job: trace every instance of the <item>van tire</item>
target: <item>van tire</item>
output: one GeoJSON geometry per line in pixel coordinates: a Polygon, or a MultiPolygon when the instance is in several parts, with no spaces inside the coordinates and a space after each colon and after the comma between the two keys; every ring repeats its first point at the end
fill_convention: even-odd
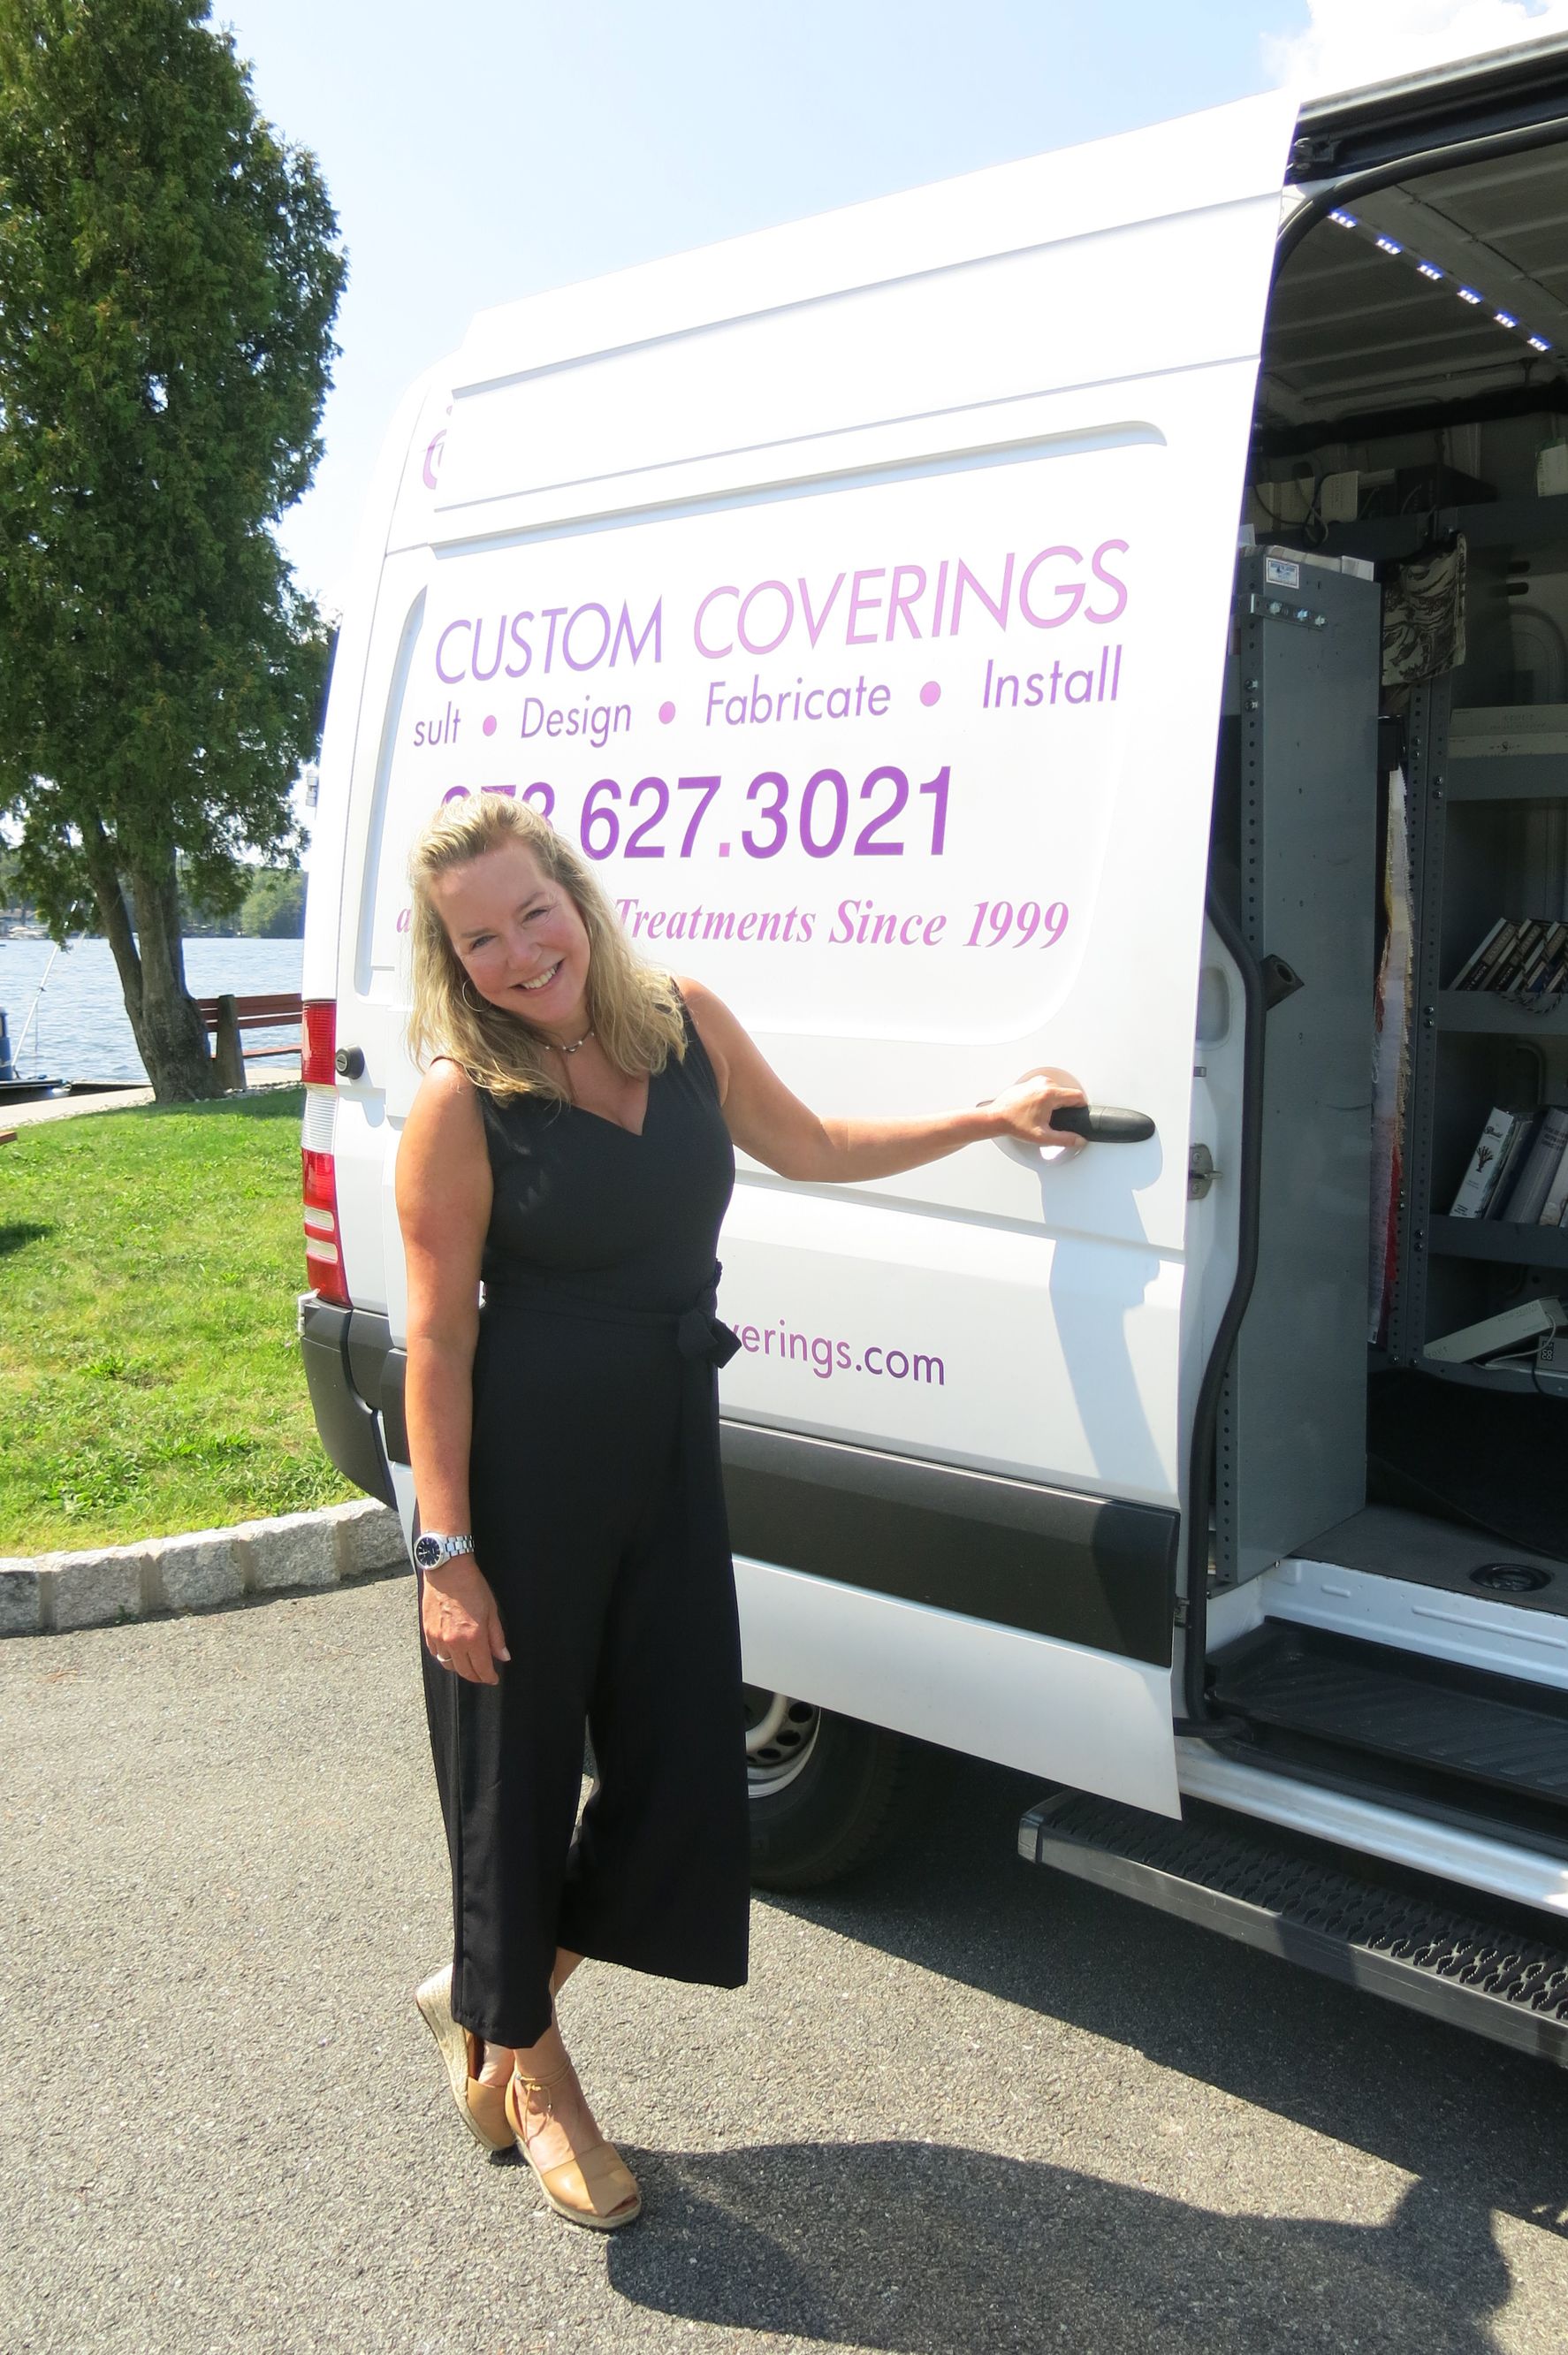
{"type": "Polygon", "coordinates": [[[788,1780],[773,1783],[752,1770],[750,1800],[752,1880],[757,1887],[783,1891],[805,1891],[836,1880],[869,1859],[891,1831],[907,1746],[898,1735],[847,1717],[818,1711],[808,1753],[788,1780]]]}

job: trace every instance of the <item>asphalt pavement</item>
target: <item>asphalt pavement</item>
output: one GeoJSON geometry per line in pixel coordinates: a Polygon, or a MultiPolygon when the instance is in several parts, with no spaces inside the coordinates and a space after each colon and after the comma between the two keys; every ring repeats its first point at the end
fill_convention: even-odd
{"type": "Polygon", "coordinates": [[[852,1881],[804,1902],[757,1901],[750,1988],[709,1993],[588,1965],[562,1998],[563,2023],[591,2095],[643,2181],[643,2221],[606,2242],[549,2217],[525,2166],[485,2156],[462,2130],[411,1989],[448,1948],[446,1866],[420,1705],[411,1582],[397,1578],[296,1599],[0,1645],[0,2345],[5,2355],[397,2350],[395,2355],[532,2355],[533,2350],[789,2350],[1251,2355],[1317,2349],[1560,2355],[1568,2339],[1568,2086],[1557,2073],[1016,1859],[1016,1820],[1037,1787],[1013,1774],[930,1757],[898,1847],[852,1881]]]}

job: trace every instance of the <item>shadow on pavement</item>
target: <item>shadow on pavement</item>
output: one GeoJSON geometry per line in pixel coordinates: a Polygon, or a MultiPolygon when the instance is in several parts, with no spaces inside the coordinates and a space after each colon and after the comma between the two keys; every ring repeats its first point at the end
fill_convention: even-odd
{"type": "Polygon", "coordinates": [[[1230,2216],[1061,2169],[942,2146],[894,2142],[837,2147],[800,2144],[632,2160],[648,2197],[649,2222],[610,2242],[611,2285],[636,2305],[707,2325],[922,2355],[1008,2348],[1192,2350],[1192,2355],[1248,2355],[1315,2344],[1418,2347],[1433,2355],[1496,2355],[1488,2318],[1507,2302],[1510,2280],[1484,2214],[1413,2188],[1389,2222],[1371,2226],[1230,2216]]]}
{"type": "Polygon", "coordinates": [[[919,1796],[894,1847],[856,1878],[808,1898],[763,1901],[961,1983],[1142,2052],[1158,2063],[1380,2158],[1425,2182],[1568,2237],[1568,2105],[1561,2071],[1455,2028],[1442,2025],[1118,1896],[1018,1859],[1018,1817],[1045,1786],[1041,1779],[931,1751],[913,1777],[919,1796]]]}

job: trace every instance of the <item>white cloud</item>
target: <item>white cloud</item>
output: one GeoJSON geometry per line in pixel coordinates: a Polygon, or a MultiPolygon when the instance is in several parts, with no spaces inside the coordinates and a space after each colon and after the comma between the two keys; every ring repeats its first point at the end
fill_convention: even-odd
{"type": "Polygon", "coordinates": [[[1307,92],[1329,92],[1411,73],[1512,45],[1568,32],[1568,0],[1308,0],[1310,26],[1297,37],[1264,37],[1264,65],[1278,82],[1295,84],[1307,92]]]}

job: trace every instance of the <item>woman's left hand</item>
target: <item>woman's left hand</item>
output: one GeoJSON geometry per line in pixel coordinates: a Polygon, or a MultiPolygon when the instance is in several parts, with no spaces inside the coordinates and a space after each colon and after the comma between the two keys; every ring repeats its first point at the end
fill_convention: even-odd
{"type": "Polygon", "coordinates": [[[1084,1140],[1069,1133],[1056,1131],[1051,1124],[1055,1113],[1065,1106],[1083,1104],[1087,1100],[1083,1090],[1071,1073],[1052,1067],[1041,1067],[1026,1073],[991,1100],[987,1108],[1002,1119],[1000,1134],[1030,1144],[1076,1151],[1084,1140]]]}

